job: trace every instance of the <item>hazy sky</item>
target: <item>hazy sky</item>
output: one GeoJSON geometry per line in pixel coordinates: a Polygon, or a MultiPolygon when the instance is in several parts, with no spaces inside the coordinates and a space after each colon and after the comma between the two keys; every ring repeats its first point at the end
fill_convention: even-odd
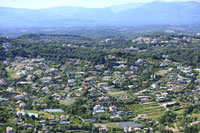
{"type": "MultiPolygon", "coordinates": [[[[146,2],[155,1],[153,0],[0,0],[0,6],[12,7],[21,8],[33,8],[31,9],[44,8],[60,6],[73,6],[86,7],[90,7],[97,8],[104,7],[112,5],[116,5],[121,4],[133,2],[146,2]]],[[[174,0],[177,1],[192,1],[190,0],[174,0]]],[[[164,0],[167,1],[175,1],[173,0],[164,0]]]]}

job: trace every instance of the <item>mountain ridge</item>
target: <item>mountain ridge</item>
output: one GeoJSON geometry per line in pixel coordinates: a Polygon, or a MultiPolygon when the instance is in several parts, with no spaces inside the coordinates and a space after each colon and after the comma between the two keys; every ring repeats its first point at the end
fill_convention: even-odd
{"type": "Polygon", "coordinates": [[[15,8],[9,7],[0,7],[0,15],[1,13],[0,20],[1,18],[0,24],[0,28],[9,28],[46,27],[52,28],[63,27],[74,27],[81,26],[85,27],[96,26],[123,26],[146,25],[165,25],[167,24],[172,25],[193,24],[200,23],[200,2],[193,1],[185,2],[181,2],[177,1],[173,2],[157,1],[152,2],[143,4],[144,5],[134,5],[126,8],[125,5],[114,6],[116,11],[113,11],[113,6],[109,7],[101,8],[90,8],[67,6],[38,9],[15,8]]]}

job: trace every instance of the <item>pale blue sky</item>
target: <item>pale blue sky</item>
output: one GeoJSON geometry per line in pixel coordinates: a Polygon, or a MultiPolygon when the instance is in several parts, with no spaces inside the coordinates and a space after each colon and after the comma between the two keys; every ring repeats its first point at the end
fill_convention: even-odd
{"type": "MultiPolygon", "coordinates": [[[[98,8],[105,7],[113,5],[117,5],[127,3],[134,2],[132,3],[139,2],[146,2],[155,1],[153,0],[0,0],[0,6],[12,7],[21,8],[30,8],[34,9],[43,8],[53,7],[62,6],[74,6],[83,7],[98,8]]],[[[167,1],[192,1],[190,0],[164,0],[167,1]]]]}

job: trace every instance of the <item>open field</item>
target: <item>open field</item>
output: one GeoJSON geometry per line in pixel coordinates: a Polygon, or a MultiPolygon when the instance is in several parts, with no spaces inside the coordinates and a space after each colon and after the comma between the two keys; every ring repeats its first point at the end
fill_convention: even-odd
{"type": "Polygon", "coordinates": [[[200,119],[200,113],[194,113],[190,116],[194,117],[198,117],[196,118],[200,119]]]}
{"type": "Polygon", "coordinates": [[[106,123],[99,123],[93,124],[97,127],[101,126],[114,127],[120,127],[116,124],[118,123],[113,122],[110,122],[106,123]]]}
{"type": "Polygon", "coordinates": [[[153,102],[149,103],[137,104],[134,104],[132,107],[132,111],[137,114],[145,114],[150,118],[155,119],[153,120],[158,120],[161,115],[162,115],[165,110],[164,108],[155,103],[151,103],[153,102]]]}
{"type": "Polygon", "coordinates": [[[111,95],[115,95],[126,94],[128,92],[126,91],[112,91],[107,94],[111,95]]]}
{"type": "Polygon", "coordinates": [[[183,114],[184,110],[185,109],[182,109],[174,111],[174,113],[181,114],[183,114]]]}
{"type": "Polygon", "coordinates": [[[68,99],[60,101],[60,104],[63,104],[67,106],[68,105],[70,105],[74,103],[75,101],[75,99],[71,98],[73,99],[68,99]]]}
{"type": "Polygon", "coordinates": [[[8,69],[7,67],[6,71],[7,71],[9,76],[14,79],[17,79],[21,77],[17,74],[15,73],[17,72],[11,69],[8,69]]]}

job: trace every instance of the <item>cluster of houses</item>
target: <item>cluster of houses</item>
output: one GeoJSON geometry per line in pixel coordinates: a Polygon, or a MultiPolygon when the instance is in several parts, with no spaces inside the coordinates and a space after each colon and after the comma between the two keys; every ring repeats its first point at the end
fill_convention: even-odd
{"type": "Polygon", "coordinates": [[[189,43],[193,42],[192,43],[200,41],[199,39],[191,36],[177,37],[179,36],[175,37],[177,36],[171,37],[173,36],[168,37],[164,35],[160,35],[162,36],[148,37],[139,37],[135,39],[132,40],[133,43],[137,43],[140,44],[144,43],[149,44],[156,44],[154,43],[159,44],[159,43],[163,44],[161,43],[166,44],[176,44],[180,42],[184,45],[185,44],[189,43]]]}
{"type": "MultiPolygon", "coordinates": [[[[60,113],[59,120],[60,124],[71,124],[70,120],[63,110],[59,109],[48,109],[48,105],[43,101],[47,95],[51,95],[51,100],[64,101],[76,99],[76,98],[85,96],[86,92],[91,96],[96,96],[97,98],[96,104],[92,107],[92,119],[84,119],[85,122],[96,122],[96,116],[103,114],[109,114],[109,120],[115,120],[124,121],[122,116],[131,112],[131,108],[129,111],[123,109],[116,105],[105,106],[104,102],[108,103],[111,99],[122,100],[128,100],[135,97],[138,103],[142,104],[148,102],[154,102],[168,110],[169,107],[176,105],[176,101],[171,96],[171,92],[184,89],[186,87],[190,84],[192,80],[189,76],[193,76],[195,71],[200,73],[200,69],[194,69],[189,66],[182,66],[179,64],[175,64],[170,60],[169,60],[167,55],[163,56],[167,58],[160,61],[160,69],[154,73],[151,72],[150,65],[146,59],[138,58],[131,66],[126,59],[118,58],[113,67],[112,71],[106,68],[104,64],[92,66],[91,62],[84,62],[80,60],[70,59],[65,63],[59,67],[52,67],[52,62],[46,61],[42,58],[30,59],[20,57],[16,57],[16,61],[11,61],[7,60],[7,71],[11,73],[12,78],[18,79],[15,87],[11,85],[7,85],[6,92],[14,94],[12,97],[4,98],[0,98],[0,102],[5,102],[9,100],[14,100],[17,106],[18,106],[16,114],[19,116],[26,116],[32,118],[40,118],[40,114],[27,111],[27,102],[29,98],[33,99],[31,105],[33,106],[40,107],[42,112],[50,114],[55,113],[60,113]],[[149,82],[153,83],[145,89],[141,90],[137,93],[130,94],[126,92],[122,93],[111,93],[114,92],[121,92],[125,87],[127,91],[137,89],[140,84],[130,83],[128,82],[129,80],[136,81],[142,78],[143,75],[149,75],[147,80],[141,82],[141,87],[145,86],[149,82]],[[37,95],[30,96],[29,91],[21,89],[20,86],[28,86],[28,88],[37,92],[37,95]],[[85,63],[85,69],[80,70],[67,70],[73,66],[83,66],[82,62],[85,63]],[[186,76],[179,74],[183,72],[186,76]]],[[[127,126],[123,126],[124,132],[144,132],[144,126],[127,126]]],[[[136,119],[151,122],[153,121],[145,114],[138,114],[136,119]]],[[[0,86],[6,86],[6,79],[0,79],[0,86]]],[[[108,131],[107,127],[101,127],[98,131],[108,131]]],[[[16,119],[15,122],[26,124],[20,119],[16,119]]],[[[145,37],[141,39],[145,42],[151,41],[145,37]]],[[[200,83],[200,79],[196,79],[194,83],[198,84],[200,83]]],[[[200,86],[197,87],[195,91],[200,92],[200,86]]],[[[115,58],[114,56],[104,57],[107,58],[115,58]]],[[[8,127],[8,130],[12,131],[12,128],[8,127]]],[[[44,128],[47,125],[43,124],[44,128]]],[[[139,41],[140,39],[134,41],[139,41]]]]}

